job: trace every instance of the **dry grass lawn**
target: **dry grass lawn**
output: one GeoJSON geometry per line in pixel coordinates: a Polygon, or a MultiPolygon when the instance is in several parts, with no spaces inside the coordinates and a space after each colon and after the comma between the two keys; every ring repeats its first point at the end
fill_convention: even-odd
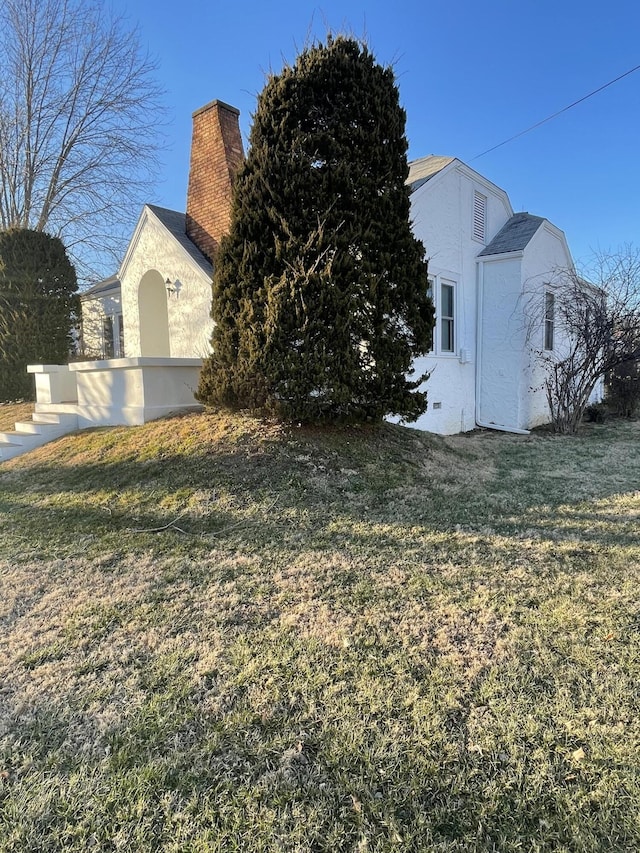
{"type": "Polygon", "coordinates": [[[354,851],[634,851],[640,848],[639,697],[640,673],[640,424],[634,421],[588,427],[578,438],[480,433],[443,439],[392,426],[338,430],[291,429],[245,417],[209,414],[71,435],[0,467],[0,851],[354,851]]]}
{"type": "Polygon", "coordinates": [[[0,403],[0,432],[13,431],[15,421],[29,420],[34,410],[34,404],[30,402],[22,403],[0,403]]]}

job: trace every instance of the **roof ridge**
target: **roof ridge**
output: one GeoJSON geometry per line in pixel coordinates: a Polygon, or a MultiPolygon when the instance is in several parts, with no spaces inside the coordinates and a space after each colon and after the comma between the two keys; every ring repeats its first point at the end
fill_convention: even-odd
{"type": "Polygon", "coordinates": [[[162,210],[172,213],[182,215],[186,215],[183,211],[175,210],[174,208],[170,208],[160,205],[153,203],[145,203],[145,206],[151,209],[162,210]]]}

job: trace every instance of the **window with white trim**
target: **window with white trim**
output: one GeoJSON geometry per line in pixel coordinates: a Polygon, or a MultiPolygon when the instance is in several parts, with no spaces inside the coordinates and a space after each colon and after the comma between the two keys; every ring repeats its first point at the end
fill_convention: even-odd
{"type": "Polygon", "coordinates": [[[102,354],[105,359],[113,358],[115,354],[114,325],[114,319],[113,315],[106,315],[103,319],[103,341],[102,354]]]}
{"type": "Polygon", "coordinates": [[[473,209],[472,235],[475,240],[484,243],[486,239],[486,207],[487,197],[474,190],[473,209]]]}
{"type": "Polygon", "coordinates": [[[552,351],[554,347],[555,303],[555,298],[552,292],[547,291],[545,294],[544,321],[544,351],[552,351]]]}
{"type": "Polygon", "coordinates": [[[440,295],[440,350],[444,353],[453,353],[455,349],[455,289],[453,283],[449,283],[441,282],[440,295]]]}
{"type": "MultiPolygon", "coordinates": [[[[435,287],[435,281],[432,277],[428,277],[427,295],[431,301],[435,308],[436,304],[435,287]]],[[[436,350],[436,329],[435,325],[432,334],[432,343],[431,348],[429,352],[432,353],[436,350]]]]}
{"type": "Polygon", "coordinates": [[[456,323],[456,282],[437,275],[429,278],[428,293],[434,304],[436,319],[436,324],[433,331],[433,342],[431,352],[434,354],[451,355],[455,353],[457,332],[456,323]]]}
{"type": "Polygon", "coordinates": [[[122,314],[108,314],[103,317],[102,328],[102,357],[107,359],[110,358],[120,358],[124,357],[124,324],[122,314]]]}
{"type": "Polygon", "coordinates": [[[124,336],[124,329],[123,314],[117,315],[118,329],[118,345],[119,343],[118,357],[122,358],[125,357],[124,336]]]}

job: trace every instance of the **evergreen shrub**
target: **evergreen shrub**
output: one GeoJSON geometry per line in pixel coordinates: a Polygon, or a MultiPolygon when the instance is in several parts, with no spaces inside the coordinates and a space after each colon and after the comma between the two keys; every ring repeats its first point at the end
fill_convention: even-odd
{"type": "Polygon", "coordinates": [[[72,329],[78,315],[77,281],[75,271],[60,240],[44,233],[26,229],[12,229],[0,233],[0,401],[34,398],[33,377],[25,372],[29,363],[67,363],[73,343],[72,329]]]}
{"type": "Polygon", "coordinates": [[[609,374],[607,385],[607,400],[612,409],[619,415],[625,417],[635,417],[640,411],[640,361],[630,360],[619,365],[609,374]]]}
{"type": "Polygon", "coordinates": [[[377,420],[390,413],[413,421],[426,409],[426,394],[420,387],[427,375],[412,375],[412,361],[430,350],[435,312],[429,298],[425,249],[411,232],[405,117],[392,69],[379,66],[367,47],[355,39],[339,36],[307,48],[278,74],[271,75],[257,102],[247,158],[236,179],[230,229],[215,260],[212,315],[215,321],[212,356],[204,363],[198,395],[203,403],[265,411],[295,421],[377,420]]]}

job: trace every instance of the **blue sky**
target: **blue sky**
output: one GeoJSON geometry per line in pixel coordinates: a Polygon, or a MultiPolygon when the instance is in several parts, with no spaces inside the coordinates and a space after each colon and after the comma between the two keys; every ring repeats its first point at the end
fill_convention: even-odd
{"type": "Polygon", "coordinates": [[[239,108],[246,143],[256,99],[269,69],[279,71],[285,59],[291,61],[309,37],[324,37],[328,28],[365,37],[381,64],[393,64],[407,120],[410,159],[433,153],[457,156],[508,192],[514,209],[545,216],[565,232],[575,260],[581,265],[594,250],[613,250],[626,243],[640,244],[640,70],[548,123],[476,160],[476,156],[640,64],[640,4],[635,0],[483,0],[422,0],[418,2],[306,2],[302,0],[274,0],[270,3],[186,0],[114,0],[140,28],[144,45],[160,60],[158,78],[165,88],[170,120],[163,176],[152,202],[183,211],[185,205],[192,112],[216,97],[239,108]]]}

